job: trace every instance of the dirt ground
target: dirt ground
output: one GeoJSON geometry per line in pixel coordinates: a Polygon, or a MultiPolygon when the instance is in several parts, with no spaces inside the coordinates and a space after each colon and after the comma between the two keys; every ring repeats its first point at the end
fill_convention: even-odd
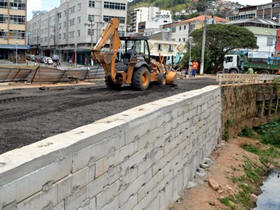
{"type": "Polygon", "coordinates": [[[254,154],[248,152],[241,148],[241,145],[247,143],[253,144],[257,143],[254,140],[245,138],[238,137],[237,139],[233,139],[226,143],[226,142],[219,148],[213,152],[212,156],[213,164],[209,169],[207,178],[202,185],[197,186],[189,189],[186,189],[185,194],[180,201],[175,204],[169,209],[176,210],[206,210],[229,209],[225,206],[217,199],[236,194],[238,188],[237,185],[232,183],[230,177],[235,176],[239,177],[244,174],[242,165],[244,162],[244,156],[248,157],[252,160],[258,161],[258,157],[254,154]],[[218,191],[216,191],[209,186],[208,181],[210,178],[215,180],[220,187],[218,191]]]}
{"type": "Polygon", "coordinates": [[[48,87],[21,89],[23,88],[0,91],[0,154],[16,148],[24,146],[43,139],[93,122],[97,120],[126,110],[139,105],[190,90],[203,88],[204,86],[217,84],[214,79],[206,78],[199,78],[190,80],[178,80],[178,87],[164,86],[153,86],[145,91],[137,91],[133,90],[129,87],[125,87],[120,91],[114,91],[106,88],[103,81],[97,81],[94,85],[80,86],[56,87],[48,87]]]}

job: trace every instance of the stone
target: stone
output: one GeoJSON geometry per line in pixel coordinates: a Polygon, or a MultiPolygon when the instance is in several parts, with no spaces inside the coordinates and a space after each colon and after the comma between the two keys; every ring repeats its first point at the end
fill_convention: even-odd
{"type": "Polygon", "coordinates": [[[187,188],[192,188],[197,186],[198,184],[195,182],[191,182],[191,180],[188,184],[187,188]]]}
{"type": "Polygon", "coordinates": [[[250,196],[250,200],[254,202],[255,203],[257,203],[258,197],[258,196],[252,193],[250,196]]]}
{"type": "Polygon", "coordinates": [[[209,178],[208,181],[209,186],[216,191],[219,189],[219,185],[213,178],[209,178]]]}

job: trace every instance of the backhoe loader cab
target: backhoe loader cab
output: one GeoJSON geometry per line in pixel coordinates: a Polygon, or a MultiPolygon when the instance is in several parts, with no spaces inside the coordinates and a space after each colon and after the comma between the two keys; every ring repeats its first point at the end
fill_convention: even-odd
{"type": "Polygon", "coordinates": [[[176,77],[176,72],[169,69],[163,63],[163,58],[160,63],[150,58],[150,51],[147,37],[122,37],[120,38],[118,34],[119,20],[115,18],[113,18],[108,24],[96,45],[92,50],[92,54],[91,55],[93,60],[103,66],[105,73],[105,80],[107,87],[114,89],[119,89],[124,84],[128,84],[139,90],[144,90],[148,88],[151,82],[156,82],[160,84],[174,84],[176,77]],[[108,41],[110,41],[110,47],[109,51],[101,51],[108,41]],[[124,42],[125,49],[120,50],[121,42],[124,42]]]}

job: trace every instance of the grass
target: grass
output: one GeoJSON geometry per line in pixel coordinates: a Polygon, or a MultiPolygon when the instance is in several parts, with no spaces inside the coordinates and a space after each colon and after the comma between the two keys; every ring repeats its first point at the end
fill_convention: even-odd
{"type": "Polygon", "coordinates": [[[239,191],[235,195],[219,199],[221,203],[222,203],[227,206],[231,209],[236,209],[238,204],[238,210],[241,206],[246,209],[250,209],[253,207],[253,203],[251,202],[250,197],[252,193],[256,194],[259,191],[258,186],[260,186],[263,178],[266,173],[266,168],[263,166],[259,166],[256,162],[252,161],[247,157],[245,155],[244,160],[243,168],[245,173],[245,174],[239,177],[235,176],[231,177],[232,182],[237,184],[239,188],[239,191]]]}
{"type": "Polygon", "coordinates": [[[247,126],[245,126],[242,130],[238,135],[238,136],[243,137],[256,138],[256,136],[255,131],[247,126]]]}

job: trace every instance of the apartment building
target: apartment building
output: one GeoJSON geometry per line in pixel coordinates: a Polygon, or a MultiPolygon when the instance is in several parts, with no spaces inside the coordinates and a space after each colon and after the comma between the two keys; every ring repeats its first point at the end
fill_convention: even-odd
{"type": "Polygon", "coordinates": [[[270,3],[264,4],[256,6],[250,6],[244,7],[239,9],[238,13],[239,14],[228,18],[230,21],[243,20],[244,20],[257,17],[263,19],[268,20],[272,20],[277,22],[280,23],[280,0],[274,0],[270,3]]]}
{"type": "MultiPolygon", "coordinates": [[[[194,30],[202,28],[204,23],[205,17],[206,16],[203,15],[189,19],[177,22],[163,26],[164,29],[171,32],[171,40],[177,42],[182,43],[186,43],[187,40],[188,42],[189,34],[194,30]]],[[[228,20],[215,16],[208,16],[207,19],[207,24],[214,24],[218,23],[223,24],[229,22],[228,20]]]]}
{"type": "Polygon", "coordinates": [[[25,60],[25,53],[27,49],[26,40],[26,0],[0,0],[0,59],[8,59],[14,62],[16,61],[16,54],[18,63],[25,60]]]}
{"type": "Polygon", "coordinates": [[[161,10],[157,7],[138,7],[140,8],[136,8],[132,11],[130,15],[131,17],[130,30],[128,31],[139,33],[137,32],[142,32],[146,29],[147,29],[159,28],[159,26],[164,24],[171,23],[172,21],[172,16],[170,11],[168,10],[161,10]]]}
{"type": "Polygon", "coordinates": [[[51,56],[55,54],[59,55],[62,60],[67,61],[71,60],[73,63],[84,64],[85,62],[90,60],[90,50],[92,45],[96,44],[108,22],[113,18],[117,18],[120,20],[119,35],[125,35],[126,28],[127,0],[61,0],[60,6],[46,13],[40,13],[33,17],[28,23],[28,31],[30,35],[30,39],[31,52],[34,54],[39,54],[47,56],[51,56]]]}

